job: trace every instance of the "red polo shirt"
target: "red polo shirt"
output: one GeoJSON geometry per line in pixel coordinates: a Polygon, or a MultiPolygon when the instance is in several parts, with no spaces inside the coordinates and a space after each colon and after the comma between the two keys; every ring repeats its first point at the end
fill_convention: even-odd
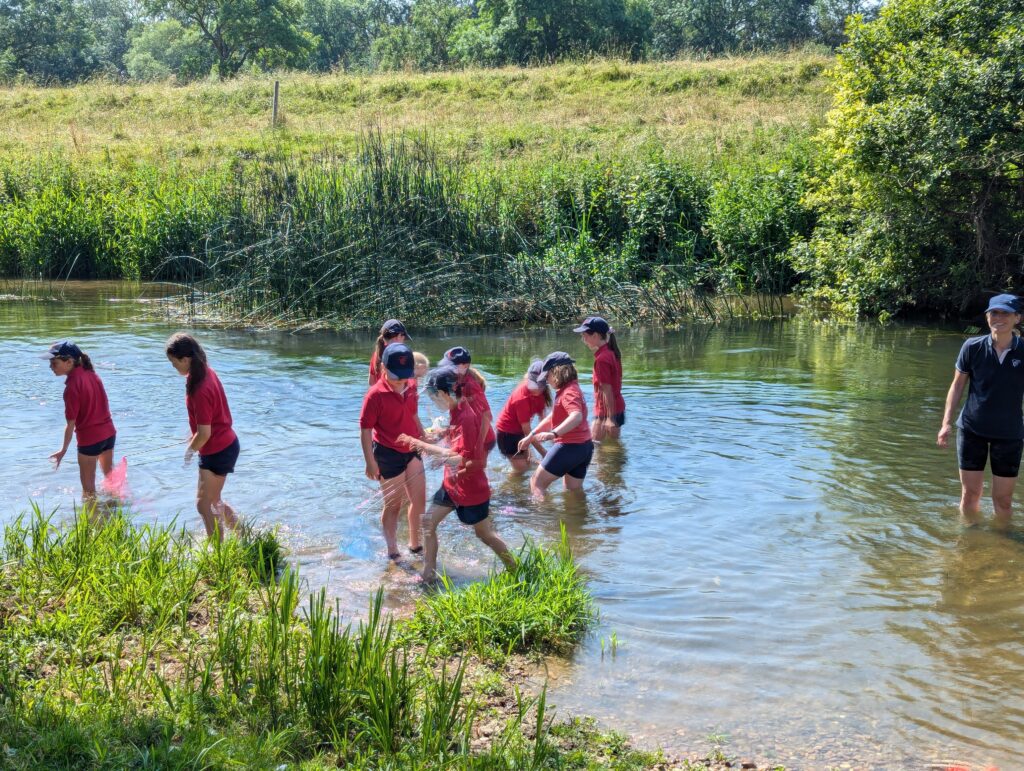
{"type": "Polygon", "coordinates": [[[186,387],[186,404],[191,432],[196,433],[198,425],[211,425],[211,434],[208,440],[199,451],[200,455],[212,455],[226,448],[235,441],[236,435],[232,427],[232,418],[224,389],[214,370],[208,367],[206,376],[193,394],[188,394],[186,387]]]}
{"type": "MultiPolygon", "coordinates": [[[[462,395],[470,404],[479,417],[491,410],[484,389],[473,375],[467,372],[462,378],[462,395]]],[[[493,428],[489,423],[484,441],[486,445],[490,445],[496,441],[496,436],[493,428]]]]}
{"type": "Polygon", "coordinates": [[[570,413],[578,411],[582,413],[582,420],[578,426],[565,434],[557,436],[555,440],[555,444],[580,444],[588,441],[592,438],[587,419],[587,410],[585,399],[577,381],[574,380],[558,391],[556,395],[552,412],[551,430],[557,428],[563,421],[567,419],[570,413]]]}
{"type": "Polygon", "coordinates": [[[385,369],[381,366],[378,373],[378,367],[379,361],[376,349],[372,352],[369,367],[369,374],[376,380],[386,377],[385,369]]]}
{"type": "Polygon", "coordinates": [[[622,370],[621,363],[606,343],[596,351],[592,379],[594,387],[595,401],[595,416],[601,418],[609,417],[606,412],[601,394],[601,386],[606,385],[611,386],[614,404],[614,415],[625,412],[625,403],[621,392],[622,378],[622,370]]]}
{"type": "Polygon", "coordinates": [[[522,423],[530,424],[534,416],[542,416],[547,406],[542,392],[534,392],[530,390],[526,382],[521,382],[513,391],[498,417],[496,424],[497,430],[505,433],[521,435],[523,432],[522,423]]]}
{"type": "Polygon", "coordinates": [[[443,486],[453,502],[460,506],[472,506],[484,503],[490,499],[490,490],[486,472],[486,454],[479,445],[480,418],[477,413],[467,402],[463,401],[450,411],[449,445],[451,450],[459,454],[466,460],[472,462],[468,468],[464,465],[457,468],[445,464],[443,486]]]}
{"type": "Polygon", "coordinates": [[[422,430],[417,418],[418,399],[416,386],[410,383],[401,395],[392,389],[386,377],[382,377],[365,394],[360,415],[360,429],[372,429],[372,441],[400,452],[411,452],[409,446],[399,443],[398,436],[404,433],[412,437],[420,437],[422,430]]]}
{"type": "Polygon", "coordinates": [[[63,396],[66,420],[75,420],[75,432],[79,446],[88,446],[105,440],[116,434],[109,409],[108,400],[102,382],[96,373],[79,366],[67,374],[63,396]]]}

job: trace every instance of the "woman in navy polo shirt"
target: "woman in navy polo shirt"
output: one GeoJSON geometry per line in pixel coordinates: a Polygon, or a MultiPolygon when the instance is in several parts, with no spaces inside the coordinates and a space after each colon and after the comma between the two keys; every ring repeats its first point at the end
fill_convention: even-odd
{"type": "Polygon", "coordinates": [[[185,465],[189,465],[195,452],[199,454],[199,476],[196,504],[197,510],[203,521],[208,537],[220,539],[225,532],[237,530],[238,522],[235,510],[221,498],[227,475],[233,473],[240,451],[240,444],[232,426],[233,422],[224,389],[215,371],[208,366],[205,350],[195,338],[185,333],[177,333],[167,340],[165,351],[168,359],[178,374],[186,377],[186,409],[192,434],[184,456],[185,465]]]}
{"type": "Polygon", "coordinates": [[[980,505],[986,461],[990,459],[993,477],[991,493],[995,511],[994,523],[999,527],[1008,527],[1012,514],[1012,499],[1024,447],[1024,414],[1021,409],[1024,398],[1024,343],[1013,331],[1021,320],[1018,297],[1005,294],[991,298],[985,315],[991,334],[968,339],[963,345],[956,363],[956,371],[947,396],[942,426],[937,437],[937,445],[947,447],[954,414],[966,387],[968,393],[966,402],[957,422],[957,448],[962,488],[960,511],[963,522],[969,526],[980,523],[980,505]]]}
{"type": "Polygon", "coordinates": [[[422,516],[425,508],[425,483],[423,465],[417,450],[399,437],[405,435],[420,439],[424,434],[418,418],[418,404],[413,353],[404,343],[392,343],[383,350],[381,359],[384,375],[365,394],[360,415],[361,442],[365,463],[365,473],[369,479],[379,481],[383,497],[381,522],[389,559],[396,560],[401,556],[397,544],[397,524],[402,501],[408,499],[409,551],[415,554],[421,553],[420,533],[422,516]]]}
{"type": "Polygon", "coordinates": [[[98,463],[104,476],[110,475],[116,436],[103,383],[95,372],[90,359],[77,345],[69,341],[63,341],[53,345],[43,357],[49,360],[50,368],[54,375],[66,377],[64,394],[66,424],[62,449],[49,457],[57,469],[69,447],[73,433],[77,438],[77,453],[84,499],[94,498],[96,493],[95,475],[98,463]]]}
{"type": "Polygon", "coordinates": [[[619,439],[621,427],[625,424],[625,403],[621,392],[622,378],[621,355],[614,332],[606,320],[598,316],[586,318],[581,325],[572,331],[580,334],[586,347],[595,354],[592,379],[594,390],[594,417],[591,428],[594,441],[601,441],[607,438],[619,439]]]}

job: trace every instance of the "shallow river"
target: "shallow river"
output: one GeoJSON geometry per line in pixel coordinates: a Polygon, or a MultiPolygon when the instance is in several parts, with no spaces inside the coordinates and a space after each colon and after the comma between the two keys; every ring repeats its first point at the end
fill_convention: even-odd
{"type": "MultiPolygon", "coordinates": [[[[728,734],[727,752],[811,769],[846,762],[855,768],[922,768],[944,761],[1018,768],[1024,742],[1024,540],[987,531],[963,532],[956,523],[957,482],[954,453],[935,449],[934,438],[963,330],[923,326],[839,328],[792,320],[784,323],[693,326],[678,332],[624,331],[621,335],[629,419],[621,447],[600,447],[583,503],[568,502],[560,492],[539,506],[495,452],[490,469],[498,530],[517,545],[526,537],[552,542],[562,520],[601,610],[601,624],[568,664],[551,668],[552,699],[564,713],[581,711],[668,749],[701,750],[710,734],[728,734]]],[[[407,610],[421,590],[405,571],[386,568],[373,487],[363,476],[357,426],[371,336],[203,331],[201,337],[226,388],[244,451],[225,495],[244,515],[278,525],[309,586],[327,585],[353,615],[363,614],[369,594],[380,585],[395,610],[407,610]]],[[[172,330],[131,287],[69,285],[60,301],[0,301],[0,453],[0,521],[37,502],[46,509],[68,505],[79,492],[73,459],[54,474],[47,461],[62,436],[61,383],[37,356],[55,339],[73,337],[92,356],[106,385],[119,434],[117,456],[127,455],[133,507],[139,521],[178,521],[200,529],[192,504],[195,469],[182,469],[180,448],[165,446],[187,437],[182,385],[163,355],[163,342],[172,330]]],[[[435,360],[450,345],[466,344],[489,381],[488,394],[496,412],[532,357],[556,349],[571,350],[588,373],[590,357],[576,336],[548,331],[476,331],[415,336],[415,347],[435,360]]],[[[452,516],[442,528],[442,563],[458,583],[485,576],[491,559],[452,516]]],[[[437,487],[440,471],[429,471],[428,492],[437,487]]]]}

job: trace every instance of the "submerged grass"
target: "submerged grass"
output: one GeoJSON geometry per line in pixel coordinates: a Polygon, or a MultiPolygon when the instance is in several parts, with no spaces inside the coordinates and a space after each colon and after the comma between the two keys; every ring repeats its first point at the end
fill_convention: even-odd
{"type": "Polygon", "coordinates": [[[518,698],[488,742],[479,742],[480,703],[467,683],[466,650],[567,651],[587,630],[594,611],[564,542],[554,551],[526,546],[519,569],[474,587],[440,593],[419,606],[413,622],[399,625],[383,612],[380,593],[372,602],[368,619],[354,626],[345,624],[322,591],[302,602],[297,575],[282,562],[276,537],[250,529],[217,545],[196,544],[185,531],[156,525],[135,525],[119,510],[96,523],[93,511],[80,511],[63,522],[36,509],[5,526],[0,557],[0,733],[4,768],[275,768],[285,763],[303,767],[520,769],[596,767],[614,744],[623,769],[646,767],[660,756],[632,752],[593,731],[552,733],[543,699],[518,698]],[[439,640],[453,656],[439,658],[439,640]]]}

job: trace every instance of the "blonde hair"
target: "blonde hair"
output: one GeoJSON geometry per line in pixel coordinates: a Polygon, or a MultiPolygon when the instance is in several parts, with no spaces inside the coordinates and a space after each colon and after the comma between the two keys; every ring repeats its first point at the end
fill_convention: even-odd
{"type": "Polygon", "coordinates": [[[573,364],[563,364],[551,368],[547,375],[547,381],[555,390],[559,390],[565,386],[577,380],[578,376],[577,370],[573,364]]]}
{"type": "Polygon", "coordinates": [[[487,382],[483,375],[478,370],[471,366],[467,369],[467,374],[473,377],[477,382],[480,386],[483,391],[486,391],[487,386],[487,382]]]}
{"type": "Polygon", "coordinates": [[[421,366],[429,369],[430,363],[428,357],[424,354],[417,351],[413,353],[414,362],[416,366],[421,366]]]}

